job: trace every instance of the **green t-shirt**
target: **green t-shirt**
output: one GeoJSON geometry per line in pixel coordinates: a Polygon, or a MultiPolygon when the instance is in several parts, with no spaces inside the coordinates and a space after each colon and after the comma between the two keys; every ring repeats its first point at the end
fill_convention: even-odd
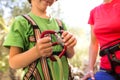
{"type": "MultiPolygon", "coordinates": [[[[35,45],[35,42],[30,42],[28,38],[30,37],[28,36],[33,36],[33,29],[26,19],[22,16],[17,16],[19,17],[16,17],[14,22],[13,23],[7,36],[3,45],[7,47],[14,46],[19,47],[23,49],[23,51],[26,51],[31,48],[35,45]]],[[[52,17],[49,19],[42,18],[38,16],[37,16],[30,12],[28,15],[32,16],[31,17],[39,27],[40,31],[42,32],[46,30],[56,30],[56,31],[60,30],[60,28],[57,22],[56,23],[56,19],[52,18],[52,17]]],[[[68,62],[66,56],[62,56],[61,60],[62,62],[63,68],[64,80],[68,80],[69,69],[68,68],[68,62]]],[[[53,62],[54,69],[57,79],[58,80],[59,80],[59,71],[60,73],[59,67],[57,62],[53,62]]],[[[41,76],[42,80],[44,80],[44,79],[40,63],[39,64],[38,62],[37,67],[41,76]]],[[[62,50],[61,46],[57,45],[59,46],[55,46],[52,50],[57,52],[62,50]]],[[[48,62],[48,66],[49,68],[50,61],[51,61],[48,57],[47,62],[48,62]]],[[[55,36],[52,36],[52,40],[54,41],[56,40],[55,36]]],[[[65,30],[66,30],[66,27],[64,23],[63,25],[65,30]]],[[[25,70],[26,73],[27,69],[27,67],[25,70]]]]}

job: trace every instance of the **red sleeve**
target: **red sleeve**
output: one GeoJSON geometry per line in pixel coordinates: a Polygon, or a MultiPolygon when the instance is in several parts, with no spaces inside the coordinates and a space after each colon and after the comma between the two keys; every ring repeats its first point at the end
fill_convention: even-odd
{"type": "Polygon", "coordinates": [[[93,9],[90,11],[90,15],[88,20],[88,24],[94,25],[94,17],[95,9],[93,9]]]}

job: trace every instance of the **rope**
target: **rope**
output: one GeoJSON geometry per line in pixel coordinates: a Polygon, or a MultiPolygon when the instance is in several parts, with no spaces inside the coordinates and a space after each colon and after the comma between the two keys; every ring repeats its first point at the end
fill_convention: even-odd
{"type": "MultiPolygon", "coordinates": [[[[61,59],[58,57],[60,56],[54,55],[54,57],[56,60],[58,64],[60,72],[59,71],[60,80],[64,80],[63,72],[63,68],[61,59]]],[[[50,61],[50,68],[52,76],[52,78],[53,80],[57,80],[53,66],[53,61],[50,61]]]]}

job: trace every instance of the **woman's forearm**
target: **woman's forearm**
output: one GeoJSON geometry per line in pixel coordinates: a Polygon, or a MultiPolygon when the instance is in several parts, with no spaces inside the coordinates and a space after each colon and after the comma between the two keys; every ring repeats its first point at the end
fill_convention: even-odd
{"type": "Polygon", "coordinates": [[[98,53],[98,44],[93,44],[95,45],[90,45],[89,52],[89,70],[92,70],[93,72],[94,64],[95,64],[98,53]]]}

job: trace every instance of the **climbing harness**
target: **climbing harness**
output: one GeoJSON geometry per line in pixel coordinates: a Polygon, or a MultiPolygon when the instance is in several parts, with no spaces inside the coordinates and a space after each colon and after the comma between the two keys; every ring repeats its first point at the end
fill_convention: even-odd
{"type": "Polygon", "coordinates": [[[57,80],[55,77],[55,75],[53,67],[53,62],[56,61],[58,63],[60,71],[60,77],[61,79],[59,80],[63,80],[63,72],[62,63],[60,58],[64,55],[66,51],[66,47],[62,41],[62,39],[59,34],[63,32],[61,30],[63,29],[62,26],[61,22],[58,20],[57,21],[60,27],[60,31],[48,30],[45,31],[41,33],[39,29],[38,25],[36,25],[36,24],[31,18],[29,15],[23,15],[24,18],[26,18],[33,28],[34,34],[34,38],[36,39],[31,39],[37,41],[39,39],[44,37],[49,34],[52,34],[56,36],[57,42],[52,42],[52,46],[60,45],[64,48],[63,49],[59,54],[57,57],[57,55],[53,55],[49,57],[51,61],[50,62],[50,68],[48,68],[47,60],[46,62],[47,57],[42,57],[39,59],[35,61],[31,64],[29,65],[28,70],[28,71],[25,75],[23,79],[26,80],[31,80],[31,79],[34,75],[35,80],[42,80],[37,68],[36,69],[36,65],[40,60],[40,64],[41,64],[44,77],[44,80],[51,80],[50,74],[49,73],[49,69],[51,69],[52,76],[52,80],[57,80]]]}
{"type": "MultiPolygon", "coordinates": [[[[119,42],[111,46],[110,46],[104,49],[102,49],[100,50],[100,55],[101,57],[107,55],[108,59],[109,59],[111,66],[111,70],[108,71],[108,70],[106,72],[107,72],[113,75],[116,77],[116,80],[118,80],[118,77],[120,79],[120,76],[115,72],[115,68],[116,66],[120,66],[120,59],[117,59],[115,53],[116,51],[120,50],[120,43],[119,42]]],[[[114,42],[118,40],[113,41],[114,42]]],[[[119,40],[119,39],[118,39],[119,40]]],[[[112,42],[111,43],[112,43],[112,42]]]]}

